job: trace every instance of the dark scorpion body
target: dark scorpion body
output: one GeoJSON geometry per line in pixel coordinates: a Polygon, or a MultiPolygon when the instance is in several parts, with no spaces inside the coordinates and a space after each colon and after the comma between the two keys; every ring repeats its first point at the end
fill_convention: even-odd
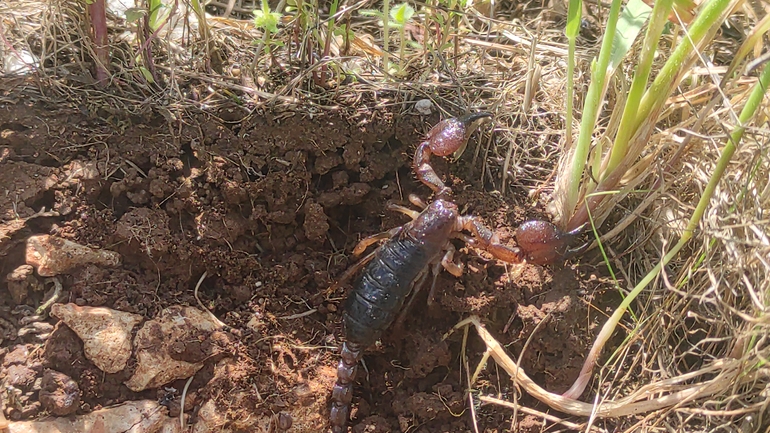
{"type": "MultiPolygon", "coordinates": [[[[437,275],[442,267],[459,278],[463,271],[463,265],[452,261],[455,249],[450,241],[454,238],[461,239],[471,246],[487,251],[495,258],[510,263],[529,262],[539,264],[551,263],[572,253],[566,248],[577,233],[564,233],[553,224],[543,221],[528,221],[518,228],[514,236],[518,246],[510,247],[501,244],[497,236],[476,217],[460,215],[457,207],[449,198],[451,191],[441,180],[429,164],[431,154],[446,156],[466,145],[473,123],[489,114],[477,113],[440,122],[430,132],[415,154],[413,167],[418,178],[435,192],[436,199],[429,205],[414,197],[409,197],[413,203],[424,208],[421,213],[396,205],[388,206],[412,217],[412,221],[400,227],[362,240],[353,252],[357,255],[376,242],[388,239],[359,263],[368,263],[355,281],[354,288],[346,302],[343,315],[346,336],[337,370],[338,378],[332,392],[330,421],[333,433],[344,433],[348,421],[354,380],[364,350],[379,339],[383,331],[389,328],[399,314],[409,309],[403,305],[410,292],[419,290],[431,269],[434,277],[427,302],[432,301],[437,275]]],[[[344,275],[350,276],[363,265],[359,264],[344,275]]]]}

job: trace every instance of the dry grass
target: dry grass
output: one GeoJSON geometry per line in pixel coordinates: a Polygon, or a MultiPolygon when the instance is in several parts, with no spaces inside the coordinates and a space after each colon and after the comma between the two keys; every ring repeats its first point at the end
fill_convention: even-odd
{"type": "MultiPolygon", "coordinates": [[[[129,23],[115,17],[110,18],[113,62],[110,66],[113,79],[106,90],[96,87],[90,71],[92,57],[82,3],[64,0],[42,1],[24,0],[0,3],[3,62],[32,53],[38,58],[35,75],[5,81],[0,100],[11,100],[22,88],[27,95],[80,107],[95,113],[154,113],[174,120],[189,110],[206,110],[234,100],[246,113],[267,106],[274,110],[340,110],[366,115],[368,106],[391,106],[413,114],[415,101],[427,98],[447,116],[480,109],[495,112],[496,132],[487,136],[474,151],[473,162],[482,166],[482,180],[504,194],[518,188],[529,192],[533,203],[546,201],[564,133],[565,51],[562,15],[552,9],[520,11],[498,10],[494,21],[472,9],[461,19],[458,47],[440,53],[410,52],[406,76],[396,79],[384,78],[379,57],[379,30],[374,20],[351,20],[355,37],[346,53],[342,40],[332,42],[329,59],[309,61],[310,53],[288,53],[288,47],[297,47],[289,18],[277,37],[285,46],[275,53],[279,66],[263,60],[253,72],[255,42],[263,36],[249,21],[233,18],[247,13],[253,3],[234,2],[233,17],[208,19],[208,40],[201,40],[198,29],[182,19],[177,33],[160,32],[151,44],[159,81],[148,83],[137,66],[139,50],[129,23]],[[328,74],[322,82],[318,78],[324,67],[328,74]]],[[[570,421],[552,420],[566,428],[587,431],[768,431],[769,375],[770,295],[770,171],[768,105],[750,128],[689,249],[674,261],[632,308],[636,321],[627,318],[625,325],[631,332],[593,379],[591,403],[565,402],[530,383],[490,335],[483,335],[493,356],[526,391],[575,418],[570,421]],[[612,422],[597,419],[618,416],[612,422]]],[[[656,263],[677,239],[712,171],[722,144],[753,80],[738,79],[713,108],[704,109],[716,87],[709,76],[725,70],[700,68],[690,72],[694,78],[673,97],[653,138],[656,145],[650,155],[675,155],[670,167],[650,162],[654,176],[637,184],[603,228],[610,264],[623,279],[620,287],[630,287],[656,263]]],[[[582,40],[576,82],[579,96],[586,85],[588,60],[596,53],[595,44],[582,40]]],[[[736,18],[749,27],[759,13],[749,10],[736,18]]],[[[727,37],[718,46],[727,55],[737,45],[727,37]]],[[[348,11],[373,6],[362,2],[340,6],[348,11]]],[[[323,41],[310,41],[317,55],[323,41]]],[[[325,35],[326,21],[322,21],[318,33],[325,35]]],[[[187,2],[180,2],[180,12],[189,7],[187,2]]]]}

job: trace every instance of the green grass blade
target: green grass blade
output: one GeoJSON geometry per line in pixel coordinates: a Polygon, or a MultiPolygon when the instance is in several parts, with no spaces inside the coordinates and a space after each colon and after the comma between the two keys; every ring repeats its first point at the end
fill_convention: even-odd
{"type": "Polygon", "coordinates": [[[587,357],[583,367],[575,383],[564,395],[568,397],[576,398],[580,396],[588,383],[595,363],[604,346],[614,332],[615,328],[630,305],[635,299],[660,273],[663,267],[667,265],[679,252],[693,236],[705,212],[717,186],[724,174],[730,161],[736,150],[745,130],[745,126],[756,114],[770,85],[770,65],[766,64],[758,82],[753,89],[741,113],[737,124],[726,143],[715,168],[682,235],[677,243],[645,277],[641,280],[621,303],[604,325],[597,337],[587,357]]]}
{"type": "Polygon", "coordinates": [[[636,123],[636,113],[641,99],[648,82],[655,53],[662,33],[673,5],[673,0],[657,0],[652,11],[652,17],[646,33],[639,59],[632,83],[625,105],[618,131],[611,150],[609,163],[600,178],[605,179],[618,166],[627,153],[629,141],[635,131],[630,127],[636,123]]]}
{"type": "Polygon", "coordinates": [[[695,47],[700,44],[709,33],[717,26],[721,25],[721,19],[733,0],[711,0],[704,5],[702,10],[697,16],[688,30],[688,36],[683,39],[668,59],[650,87],[642,98],[632,130],[637,130],[642,123],[646,120],[655,107],[661,106],[667,98],[673,85],[675,78],[682,73],[683,66],[695,47]]]}
{"type": "MultiPolygon", "coordinates": [[[[607,73],[612,46],[612,37],[604,37],[598,61],[591,62],[591,80],[586,97],[577,145],[572,156],[572,161],[568,174],[568,180],[565,203],[565,209],[568,215],[572,214],[578,201],[578,197],[581,186],[581,182],[586,164],[595,125],[601,104],[601,97],[607,73]]],[[[605,35],[614,35],[621,7],[621,0],[613,0],[610,8],[605,35]]]]}
{"type": "MultiPolygon", "coordinates": [[[[612,74],[625,57],[650,16],[652,9],[641,0],[630,0],[623,9],[619,18],[613,42],[608,74],[612,74]]],[[[666,0],[669,4],[674,0],[666,0]]],[[[659,1],[654,3],[658,5],[659,1]]]]}
{"type": "Polygon", "coordinates": [[[565,148],[569,150],[572,146],[573,130],[572,125],[573,121],[574,89],[574,76],[575,62],[576,40],[580,30],[582,15],[582,0],[570,0],[568,10],[567,24],[565,29],[565,33],[568,39],[567,81],[566,112],[566,143],[565,148]]]}
{"type": "Polygon", "coordinates": [[[570,0],[568,7],[567,22],[565,30],[565,33],[568,39],[575,40],[579,34],[582,16],[582,0],[570,0]]]}
{"type": "Polygon", "coordinates": [[[170,13],[170,9],[160,0],[149,0],[148,4],[149,12],[149,24],[150,28],[153,32],[157,31],[162,22],[167,18],[170,13]]]}

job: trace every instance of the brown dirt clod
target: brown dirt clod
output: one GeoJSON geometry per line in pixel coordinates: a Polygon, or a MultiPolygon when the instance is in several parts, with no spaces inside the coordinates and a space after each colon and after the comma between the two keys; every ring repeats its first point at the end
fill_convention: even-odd
{"type": "Polygon", "coordinates": [[[40,401],[44,409],[56,416],[64,416],[72,414],[78,410],[79,406],[81,393],[77,384],[72,378],[62,373],[51,370],[46,370],[42,379],[40,394],[40,401]]]}

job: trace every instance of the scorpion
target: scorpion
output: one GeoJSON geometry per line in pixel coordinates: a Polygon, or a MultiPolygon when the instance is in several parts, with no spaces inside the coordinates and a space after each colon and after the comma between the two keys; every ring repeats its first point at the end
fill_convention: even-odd
{"type": "Polygon", "coordinates": [[[481,112],[441,121],[429,131],[426,138],[418,147],[413,160],[413,169],[418,179],[434,191],[436,199],[428,205],[416,196],[408,197],[413,204],[423,209],[419,212],[391,203],[388,208],[410,216],[412,221],[388,231],[365,238],[354,248],[353,254],[358,256],[374,243],[385,240],[382,244],[344,274],[341,280],[348,278],[363,268],[345,304],[343,315],[346,337],[342,347],[337,372],[337,381],[332,390],[330,420],[332,433],[346,432],[356,373],[365,349],[375,343],[397,318],[401,320],[431,271],[433,279],[427,302],[431,305],[438,275],[442,267],[457,278],[462,275],[465,266],[454,261],[455,248],[450,240],[460,239],[470,246],[487,252],[496,259],[513,264],[525,263],[550,264],[573,253],[567,248],[577,232],[564,233],[557,226],[545,221],[527,221],[516,230],[514,236],[517,246],[511,247],[502,244],[496,234],[482,223],[479,217],[460,214],[457,205],[450,200],[452,192],[441,180],[429,163],[431,155],[447,156],[465,147],[477,122],[492,114],[481,112]],[[411,291],[413,295],[405,307],[405,301],[411,291]]]}

